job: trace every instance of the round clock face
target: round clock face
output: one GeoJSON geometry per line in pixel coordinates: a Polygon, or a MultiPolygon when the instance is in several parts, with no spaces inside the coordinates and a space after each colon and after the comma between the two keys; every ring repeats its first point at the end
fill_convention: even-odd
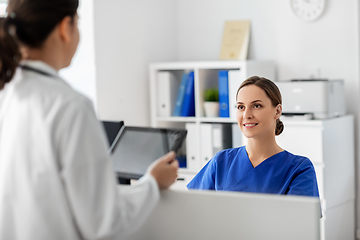
{"type": "Polygon", "coordinates": [[[325,0],[290,0],[291,2],[292,9],[297,16],[304,20],[311,21],[312,21],[320,17],[324,10],[325,6],[325,0]]]}

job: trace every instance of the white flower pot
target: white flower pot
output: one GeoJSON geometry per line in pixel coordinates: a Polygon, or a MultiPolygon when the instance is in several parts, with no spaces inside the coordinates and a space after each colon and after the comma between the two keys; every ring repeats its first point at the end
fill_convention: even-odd
{"type": "Polygon", "coordinates": [[[204,106],[205,114],[206,117],[219,117],[219,102],[204,102],[204,106]]]}

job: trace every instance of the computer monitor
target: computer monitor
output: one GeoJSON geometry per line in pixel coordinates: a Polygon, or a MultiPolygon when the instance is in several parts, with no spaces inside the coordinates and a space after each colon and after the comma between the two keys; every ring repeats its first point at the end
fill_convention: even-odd
{"type": "Polygon", "coordinates": [[[117,173],[118,177],[125,179],[138,179],[145,174],[150,164],[154,161],[172,150],[177,152],[183,144],[187,134],[187,130],[183,129],[157,128],[141,127],[123,126],[117,136],[109,150],[114,171],[117,173]]]}

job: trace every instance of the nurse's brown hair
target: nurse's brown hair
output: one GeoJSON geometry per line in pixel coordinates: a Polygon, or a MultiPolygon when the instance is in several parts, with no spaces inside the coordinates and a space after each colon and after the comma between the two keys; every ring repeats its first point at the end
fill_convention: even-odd
{"type": "Polygon", "coordinates": [[[0,91],[8,81],[10,82],[21,59],[20,45],[32,48],[41,48],[42,45],[58,23],[62,21],[66,16],[70,16],[73,19],[76,14],[79,3],[79,0],[9,0],[7,10],[8,16],[5,18],[0,18],[0,91]]]}
{"type": "MultiPolygon", "coordinates": [[[[256,76],[252,76],[244,81],[240,86],[237,91],[236,98],[241,88],[242,88],[249,85],[254,85],[264,90],[266,94],[269,98],[270,99],[273,106],[275,107],[279,104],[282,104],[282,99],[280,91],[276,85],[275,83],[268,79],[261,77],[256,76]]],[[[283,132],[284,126],[281,120],[279,119],[278,118],[276,122],[275,135],[279,135],[283,132]]]]}

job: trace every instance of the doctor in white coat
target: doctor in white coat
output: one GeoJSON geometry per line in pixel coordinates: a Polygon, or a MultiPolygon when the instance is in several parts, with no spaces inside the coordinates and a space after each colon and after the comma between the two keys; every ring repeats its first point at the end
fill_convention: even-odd
{"type": "Polygon", "coordinates": [[[0,240],[37,240],[118,239],[135,230],[144,221],[159,200],[159,189],[168,187],[176,180],[178,163],[175,159],[175,154],[171,152],[155,162],[137,185],[120,191],[117,187],[115,177],[112,171],[107,151],[106,138],[93,110],[91,102],[85,97],[75,91],[59,77],[58,70],[69,65],[78,45],[79,35],[77,25],[78,17],[77,12],[78,0],[8,0],[8,17],[0,19],[0,209],[0,240]]]}

